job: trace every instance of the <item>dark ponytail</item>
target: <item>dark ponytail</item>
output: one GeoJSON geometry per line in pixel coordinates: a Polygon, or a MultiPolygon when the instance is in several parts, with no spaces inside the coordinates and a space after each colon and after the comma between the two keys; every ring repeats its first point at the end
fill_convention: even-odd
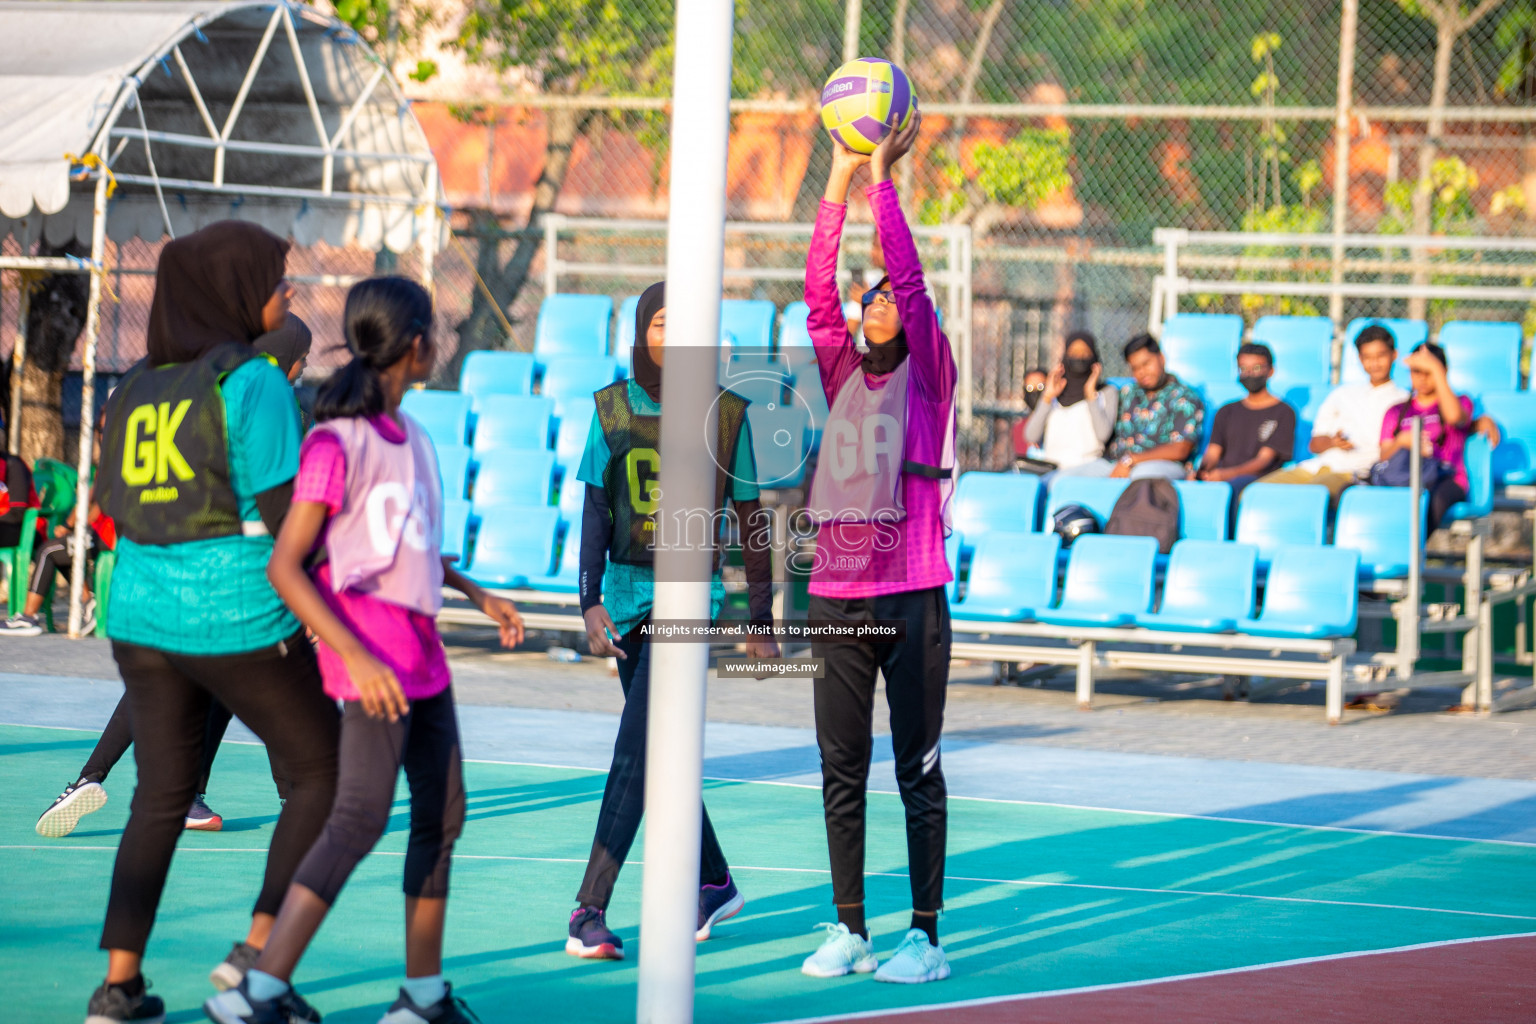
{"type": "Polygon", "coordinates": [[[429,294],[416,282],[396,275],[366,279],[348,291],[344,312],[344,328],[348,346],[354,357],[320,386],[316,399],[314,416],[316,423],[338,418],[379,416],[386,410],[381,373],[407,355],[418,334],[431,347],[432,305],[429,294]]]}

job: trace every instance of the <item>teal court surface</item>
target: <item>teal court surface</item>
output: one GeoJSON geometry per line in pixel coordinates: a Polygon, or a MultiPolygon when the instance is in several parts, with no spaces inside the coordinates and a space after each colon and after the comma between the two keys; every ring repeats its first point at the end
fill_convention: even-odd
{"type": "MultiPolygon", "coordinates": [[[[1013,1003],[1017,1016],[996,1016],[998,998],[1154,980],[1360,952],[1536,932],[1536,846],[1525,842],[955,797],[951,809],[943,938],[954,972],[947,982],[909,988],[877,984],[867,976],[819,982],[797,971],[832,912],[818,788],[762,778],[757,781],[707,781],[706,801],[748,906],[699,948],[695,1019],[749,1024],[930,1008],[900,1020],[1037,1020],[1029,1002],[1013,1003]]],[[[604,775],[591,767],[517,763],[509,759],[468,763],[469,818],[454,866],[445,973],[485,1022],[606,1022],[633,1019],[643,843],[622,876],[610,917],[630,956],[622,963],[583,962],[563,954],[564,929],[589,847],[604,775]]],[[[40,839],[31,826],[95,743],[93,730],[0,725],[0,958],[6,1021],[77,1021],[106,964],[96,945],[115,850],[133,789],[131,757],[108,779],[109,803],[64,840],[40,839]]],[[[207,972],[245,931],[277,805],[263,750],[254,744],[226,743],[217,763],[210,801],[226,817],[225,831],[182,837],[144,970],[176,1021],[201,1020],[207,972]]],[[[406,806],[402,789],[390,832],[354,877],[295,978],[301,991],[333,1022],[374,1022],[392,1000],[402,971],[401,873],[406,806]]],[[[899,798],[871,793],[868,900],[877,952],[887,956],[905,927],[909,900],[899,798]]],[[[463,708],[468,737],[479,709],[463,708]]]]}

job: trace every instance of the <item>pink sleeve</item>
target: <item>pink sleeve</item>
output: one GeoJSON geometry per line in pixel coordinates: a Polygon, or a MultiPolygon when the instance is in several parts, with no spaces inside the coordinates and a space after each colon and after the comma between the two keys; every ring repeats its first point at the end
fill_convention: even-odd
{"type": "Polygon", "coordinates": [[[805,284],[805,300],[809,308],[807,326],[816,354],[820,376],[829,404],[834,400],[843,383],[862,361],[848,331],[837,289],[836,268],[840,237],[847,209],[845,204],[832,203],[823,199],[820,204],[807,260],[805,284]]]}
{"type": "Polygon", "coordinates": [[[901,207],[894,183],[888,180],[865,187],[865,192],[873,213],[893,292],[907,341],[911,363],[910,378],[918,393],[930,401],[948,403],[953,401],[957,380],[957,369],[949,342],[939,327],[935,310],[926,290],[924,274],[911,231],[901,207]]]}
{"type": "Polygon", "coordinates": [[[1390,408],[1383,419],[1381,434],[1379,441],[1385,442],[1395,437],[1399,430],[1407,402],[1390,408]]]}
{"type": "Polygon", "coordinates": [[[293,502],[311,502],[325,505],[332,516],[341,510],[345,495],[346,469],[346,455],[340,439],[331,431],[318,430],[310,433],[301,447],[299,472],[295,481],[293,502]]]}

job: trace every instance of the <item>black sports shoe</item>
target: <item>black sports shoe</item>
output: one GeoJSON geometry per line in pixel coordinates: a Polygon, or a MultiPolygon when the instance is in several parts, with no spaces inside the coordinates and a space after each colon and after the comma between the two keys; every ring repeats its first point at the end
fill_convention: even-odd
{"type": "Polygon", "coordinates": [[[269,1000],[257,1000],[251,997],[247,980],[243,978],[239,985],[205,1001],[203,1007],[205,1014],[218,1024],[319,1024],[322,1016],[290,987],[277,997],[269,1000]]]}
{"type": "Polygon", "coordinates": [[[696,941],[703,941],[710,938],[713,925],[735,916],[744,906],[744,901],[728,872],[725,882],[720,885],[701,885],[699,892],[698,927],[696,931],[696,941]]]}
{"type": "Polygon", "coordinates": [[[35,826],[37,834],[51,838],[61,838],[70,834],[84,815],[100,809],[107,801],[107,794],[98,780],[82,777],[66,787],[63,792],[38,819],[35,826]]]}
{"type": "Polygon", "coordinates": [[[404,988],[401,988],[397,1000],[380,1020],[379,1024],[480,1024],[480,1020],[469,1008],[463,999],[454,996],[449,983],[443,997],[429,1007],[421,1007],[414,1003],[404,988]]]}
{"type": "Polygon", "coordinates": [[[566,951],[570,955],[583,958],[620,960],[624,958],[622,940],[606,926],[605,911],[597,907],[583,906],[571,914],[566,951]]]}
{"type": "Polygon", "coordinates": [[[136,1024],[161,1024],[165,1017],[165,1007],[162,999],[148,994],[146,981],[137,995],[129,996],[122,988],[104,983],[95,991],[90,999],[85,1024],[120,1024],[127,1021],[136,1024]]]}
{"type": "Polygon", "coordinates": [[[242,941],[234,943],[231,951],[224,960],[211,971],[209,977],[215,988],[222,992],[237,987],[243,979],[246,972],[255,966],[262,950],[242,941]]]}

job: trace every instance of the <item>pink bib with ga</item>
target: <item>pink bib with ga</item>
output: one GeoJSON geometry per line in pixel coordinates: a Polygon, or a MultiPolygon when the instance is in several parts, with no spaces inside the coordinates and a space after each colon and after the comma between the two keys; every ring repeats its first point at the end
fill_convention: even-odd
{"type": "Polygon", "coordinates": [[[893,522],[905,517],[901,485],[904,462],[909,359],[902,361],[878,390],[867,386],[864,372],[851,373],[833,401],[822,436],[819,459],[806,509],[811,518],[820,523],[893,522]]]}

